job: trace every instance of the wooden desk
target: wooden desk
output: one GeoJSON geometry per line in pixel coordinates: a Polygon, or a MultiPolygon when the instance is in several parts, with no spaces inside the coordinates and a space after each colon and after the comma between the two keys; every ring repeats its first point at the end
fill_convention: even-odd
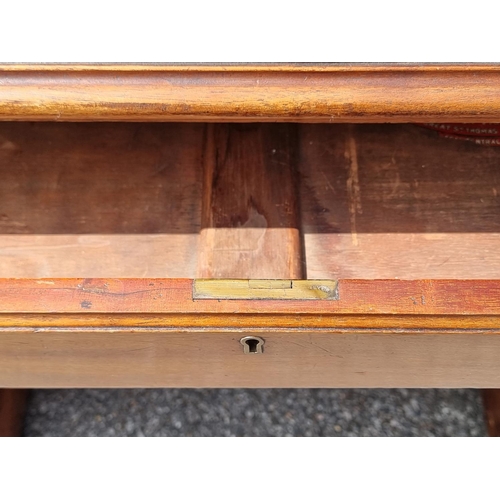
{"type": "Polygon", "coordinates": [[[80,66],[0,66],[0,229],[0,386],[7,388],[64,387],[500,387],[500,256],[500,149],[445,139],[415,123],[500,122],[500,66],[308,65],[272,66],[80,66]],[[263,353],[245,353],[244,337],[263,339],[263,353]]]}

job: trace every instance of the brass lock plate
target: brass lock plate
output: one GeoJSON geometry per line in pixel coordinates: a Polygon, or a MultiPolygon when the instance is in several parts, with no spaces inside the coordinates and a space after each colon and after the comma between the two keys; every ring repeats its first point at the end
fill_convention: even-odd
{"type": "Polygon", "coordinates": [[[246,280],[234,279],[195,279],[193,287],[193,299],[240,300],[339,300],[338,289],[338,282],[334,280],[283,280],[255,279],[246,280]]]}

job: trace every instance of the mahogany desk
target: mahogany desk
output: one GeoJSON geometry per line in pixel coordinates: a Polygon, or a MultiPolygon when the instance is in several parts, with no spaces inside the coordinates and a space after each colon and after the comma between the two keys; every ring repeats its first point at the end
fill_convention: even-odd
{"type": "MultiPolygon", "coordinates": [[[[500,66],[472,65],[234,65],[228,66],[102,65],[0,66],[0,388],[62,387],[500,387],[500,149],[445,139],[415,123],[500,123],[500,66]]],[[[14,434],[23,392],[4,390],[0,399],[1,432],[14,434]]],[[[496,433],[497,391],[487,393],[490,431],[496,433]]]]}

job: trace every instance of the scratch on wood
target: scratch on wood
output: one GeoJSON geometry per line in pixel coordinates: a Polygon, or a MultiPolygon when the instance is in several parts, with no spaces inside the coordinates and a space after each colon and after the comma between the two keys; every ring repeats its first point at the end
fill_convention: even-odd
{"type": "Polygon", "coordinates": [[[329,356],[337,358],[342,358],[343,360],[343,356],[339,355],[337,355],[326,349],[318,345],[311,342],[307,342],[307,345],[306,345],[296,342],[289,340],[287,340],[287,342],[298,346],[306,349],[310,346],[316,347],[317,348],[329,354],[329,356]]]}
{"type": "Polygon", "coordinates": [[[331,192],[335,194],[336,192],[333,186],[328,179],[328,178],[322,170],[321,173],[323,177],[325,180],[326,185],[331,191],[331,192]]]}
{"type": "Polygon", "coordinates": [[[330,356],[343,359],[344,357],[340,355],[336,354],[325,348],[317,344],[312,341],[312,335],[310,334],[307,336],[309,337],[309,341],[308,343],[313,346],[329,354],[330,356]]]}
{"type": "Polygon", "coordinates": [[[362,208],[360,190],[356,142],[351,126],[346,145],[345,156],[349,163],[349,171],[347,181],[347,189],[349,200],[349,209],[351,233],[352,242],[353,246],[358,246],[358,242],[356,222],[356,218],[357,214],[362,214],[362,208]]]}

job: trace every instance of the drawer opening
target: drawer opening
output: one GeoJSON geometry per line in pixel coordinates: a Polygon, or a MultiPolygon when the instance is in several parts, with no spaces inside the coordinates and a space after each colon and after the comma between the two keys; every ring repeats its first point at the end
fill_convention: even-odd
{"type": "Polygon", "coordinates": [[[52,123],[0,122],[0,278],[184,278],[409,279],[500,279],[500,149],[440,137],[437,132],[410,124],[217,124],[189,123],[52,123]]]}

